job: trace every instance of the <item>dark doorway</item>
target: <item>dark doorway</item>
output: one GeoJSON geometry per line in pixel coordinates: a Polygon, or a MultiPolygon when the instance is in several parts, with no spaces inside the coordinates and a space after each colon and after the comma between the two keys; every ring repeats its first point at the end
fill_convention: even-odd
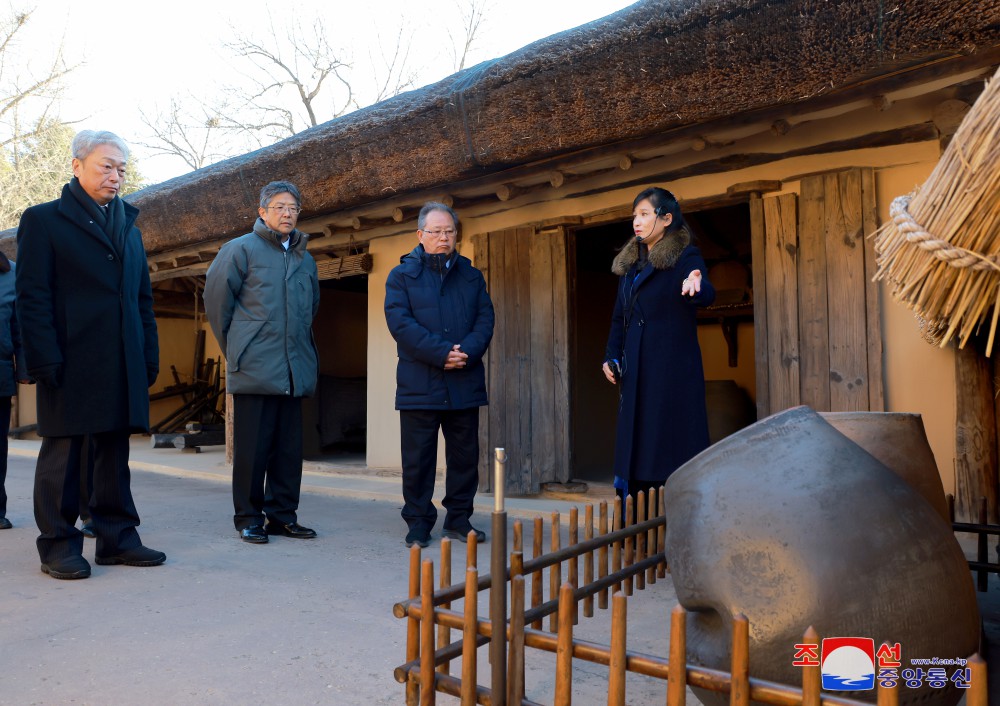
{"type": "Polygon", "coordinates": [[[316,396],[307,401],[304,409],[305,455],[311,460],[353,465],[364,465],[366,448],[368,311],[368,275],[358,275],[337,279],[327,279],[320,282],[321,298],[319,311],[313,323],[313,331],[319,352],[320,372],[316,396]]]}

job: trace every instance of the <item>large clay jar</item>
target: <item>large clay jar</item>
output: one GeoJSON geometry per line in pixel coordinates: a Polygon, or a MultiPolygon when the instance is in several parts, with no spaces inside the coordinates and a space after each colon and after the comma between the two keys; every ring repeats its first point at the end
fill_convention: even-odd
{"type": "Polygon", "coordinates": [[[838,431],[857,444],[914,487],[934,508],[941,517],[950,524],[949,510],[940,475],[919,414],[904,413],[860,412],[825,412],[820,415],[838,431]]]}
{"type": "MultiPolygon", "coordinates": [[[[877,645],[900,643],[904,669],[911,658],[966,657],[977,651],[980,623],[970,570],[950,527],[913,487],[807,407],[798,407],[764,419],[710,447],[672,474],[666,484],[666,549],[679,602],[688,610],[688,660],[695,664],[729,671],[732,616],[741,612],[750,620],[750,676],[795,685],[801,684],[802,669],[793,665],[794,648],[810,625],[823,637],[871,637],[877,645]]],[[[950,684],[945,689],[899,687],[900,704],[956,704],[962,693],[950,684]]],[[[698,696],[705,704],[725,704],[728,696],[699,691],[698,696]]],[[[875,691],[837,693],[873,702],[875,691]]]]}

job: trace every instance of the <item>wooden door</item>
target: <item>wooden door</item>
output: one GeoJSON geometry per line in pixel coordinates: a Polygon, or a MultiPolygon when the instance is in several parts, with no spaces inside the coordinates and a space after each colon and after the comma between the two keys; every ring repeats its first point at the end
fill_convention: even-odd
{"type": "Polygon", "coordinates": [[[802,403],[820,411],[880,411],[884,410],[881,335],[878,286],[871,281],[876,266],[871,238],[865,237],[877,228],[872,169],[853,169],[802,178],[800,195],[788,194],[751,200],[758,411],[759,418],[802,403]]]}
{"type": "Polygon", "coordinates": [[[474,263],[484,274],[496,313],[495,332],[486,360],[490,405],[482,409],[480,420],[480,489],[492,490],[494,448],[503,447],[507,453],[505,493],[515,495],[537,493],[542,482],[569,480],[568,308],[565,228],[557,226],[544,229],[527,226],[472,236],[474,263]]]}

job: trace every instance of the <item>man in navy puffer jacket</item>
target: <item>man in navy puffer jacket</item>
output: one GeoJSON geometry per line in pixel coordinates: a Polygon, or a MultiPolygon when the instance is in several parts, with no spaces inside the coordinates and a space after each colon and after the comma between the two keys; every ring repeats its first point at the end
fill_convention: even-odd
{"type": "Polygon", "coordinates": [[[470,530],[483,542],[485,534],[473,528],[470,521],[477,484],[479,407],[488,404],[482,359],[493,335],[494,312],[482,273],[455,250],[459,221],[454,211],[442,203],[425,203],[418,216],[418,245],[390,272],[386,285],[385,313],[389,329],[398,346],[396,408],[400,414],[404,506],[401,515],[408,525],[407,546],[427,547],[438,513],[432,502],[439,428],[445,439],[446,477],[444,536],[466,541],[470,530]]]}

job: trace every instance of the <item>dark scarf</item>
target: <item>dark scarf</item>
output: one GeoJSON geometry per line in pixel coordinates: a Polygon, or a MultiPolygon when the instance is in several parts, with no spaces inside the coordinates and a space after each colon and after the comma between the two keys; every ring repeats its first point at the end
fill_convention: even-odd
{"type": "Polygon", "coordinates": [[[117,196],[104,208],[100,207],[84,190],[77,177],[73,177],[68,185],[71,192],[76,199],[101,228],[119,255],[123,256],[124,248],[126,222],[123,201],[117,196]]]}

